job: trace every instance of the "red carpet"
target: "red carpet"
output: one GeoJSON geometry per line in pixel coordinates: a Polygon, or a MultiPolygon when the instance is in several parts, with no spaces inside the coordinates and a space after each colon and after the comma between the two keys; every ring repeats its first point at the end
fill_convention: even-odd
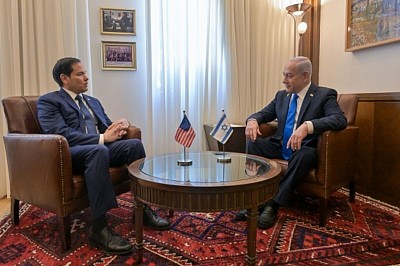
{"type": "MultiPolygon", "coordinates": [[[[278,222],[274,227],[267,230],[257,230],[257,265],[392,265],[400,262],[400,213],[399,209],[361,195],[357,196],[356,203],[350,205],[347,201],[347,192],[336,192],[330,202],[330,210],[329,221],[326,228],[318,228],[318,208],[315,201],[308,198],[295,200],[289,208],[282,208],[278,216],[278,222]]],[[[144,265],[244,265],[246,248],[246,222],[233,222],[234,212],[210,213],[198,213],[174,212],[171,231],[155,231],[145,228],[145,240],[144,265]]],[[[72,217],[72,250],[63,254],[59,243],[55,216],[42,210],[23,203],[21,207],[22,215],[19,226],[15,227],[11,225],[10,215],[5,217],[0,221],[0,265],[135,265],[135,253],[129,256],[109,256],[87,245],[87,236],[89,216],[89,209],[72,217]]],[[[120,208],[111,211],[109,217],[117,232],[134,242],[135,235],[131,221],[132,211],[132,196],[128,193],[118,197],[120,208]]],[[[167,215],[165,210],[157,210],[160,215],[167,215]]]]}

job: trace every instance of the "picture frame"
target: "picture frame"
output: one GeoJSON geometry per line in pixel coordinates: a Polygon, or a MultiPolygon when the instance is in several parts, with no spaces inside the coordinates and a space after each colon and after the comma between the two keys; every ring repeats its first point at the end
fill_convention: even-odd
{"type": "Polygon", "coordinates": [[[127,9],[105,8],[100,8],[100,20],[101,26],[100,28],[101,34],[124,35],[136,35],[136,9],[127,9]]]}
{"type": "Polygon", "coordinates": [[[346,15],[346,44],[345,51],[350,52],[400,41],[400,31],[396,30],[400,27],[400,0],[375,0],[371,1],[363,0],[347,0],[346,15]]]}
{"type": "Polygon", "coordinates": [[[136,55],[136,42],[122,42],[102,41],[102,70],[137,70],[136,55]]]}

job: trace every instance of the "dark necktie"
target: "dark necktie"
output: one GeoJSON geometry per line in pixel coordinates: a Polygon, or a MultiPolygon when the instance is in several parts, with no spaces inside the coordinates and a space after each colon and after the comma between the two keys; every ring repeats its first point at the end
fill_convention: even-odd
{"type": "Polygon", "coordinates": [[[294,125],[297,106],[297,101],[298,95],[296,94],[292,94],[292,99],[290,103],[286,120],[283,137],[282,149],[283,159],[288,160],[292,154],[292,149],[290,148],[286,148],[289,139],[293,132],[294,125]]]}
{"type": "Polygon", "coordinates": [[[75,99],[77,99],[79,104],[80,110],[85,122],[86,129],[86,133],[93,134],[97,134],[96,126],[94,121],[93,117],[90,112],[86,106],[83,102],[82,97],[79,95],[77,95],[75,99]]]}

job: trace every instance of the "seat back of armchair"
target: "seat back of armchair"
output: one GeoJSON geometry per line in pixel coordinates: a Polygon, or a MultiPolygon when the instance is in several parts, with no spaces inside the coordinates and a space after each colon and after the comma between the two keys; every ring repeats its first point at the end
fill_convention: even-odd
{"type": "Polygon", "coordinates": [[[8,128],[8,133],[36,134],[42,133],[37,116],[37,106],[38,96],[13,96],[2,99],[3,106],[8,128]]]}
{"type": "Polygon", "coordinates": [[[338,97],[338,103],[345,116],[346,116],[348,125],[352,126],[355,124],[355,120],[357,111],[358,103],[358,96],[354,94],[339,94],[338,97]]]}

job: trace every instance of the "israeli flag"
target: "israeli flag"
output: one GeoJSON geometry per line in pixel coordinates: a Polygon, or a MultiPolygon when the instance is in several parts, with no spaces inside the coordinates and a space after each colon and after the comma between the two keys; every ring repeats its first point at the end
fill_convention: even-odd
{"type": "Polygon", "coordinates": [[[223,144],[225,144],[233,132],[233,130],[227,118],[225,113],[223,113],[223,114],[219,121],[210,134],[210,135],[223,144]]]}

